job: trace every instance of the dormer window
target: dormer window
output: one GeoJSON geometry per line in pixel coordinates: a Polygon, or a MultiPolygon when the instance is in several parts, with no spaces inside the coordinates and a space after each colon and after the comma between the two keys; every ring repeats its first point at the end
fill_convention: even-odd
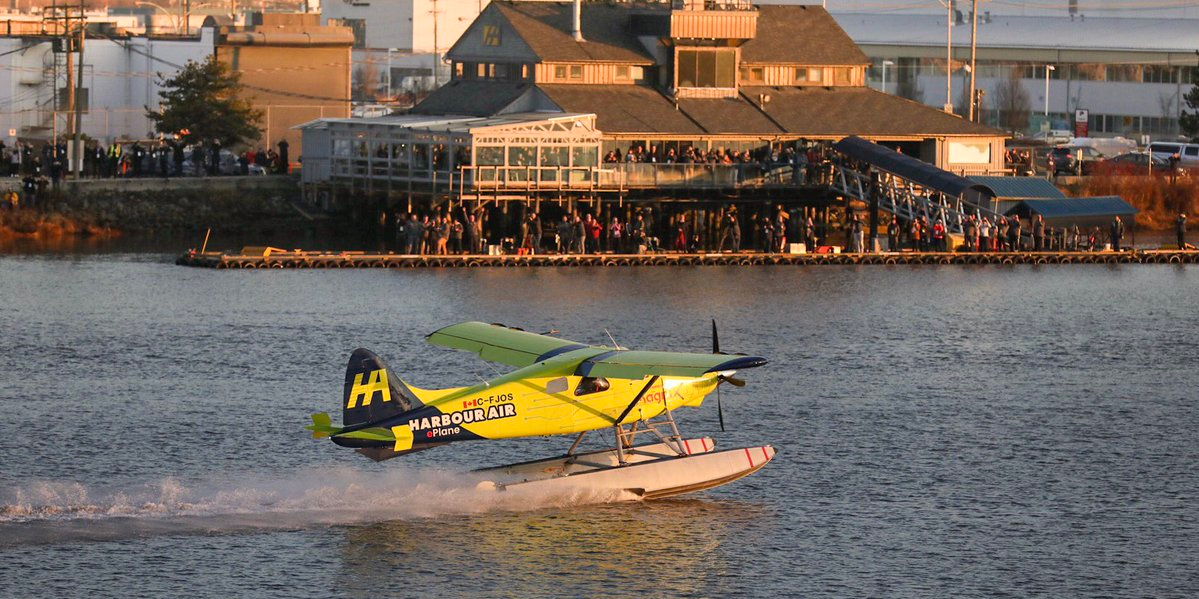
{"type": "Polygon", "coordinates": [[[814,83],[819,84],[822,80],[822,69],[805,67],[799,67],[795,69],[795,79],[796,83],[814,83]]]}
{"type": "Polygon", "coordinates": [[[677,84],[678,88],[698,87],[734,88],[736,75],[736,53],[734,49],[718,48],[714,49],[679,50],[677,56],[677,84]]]}
{"type": "Polygon", "coordinates": [[[763,83],[765,80],[764,71],[764,67],[743,67],[741,75],[743,80],[749,83],[763,83]]]}

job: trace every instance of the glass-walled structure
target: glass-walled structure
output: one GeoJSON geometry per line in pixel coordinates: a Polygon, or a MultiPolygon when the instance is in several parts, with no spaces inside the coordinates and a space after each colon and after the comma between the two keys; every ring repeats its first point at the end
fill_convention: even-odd
{"type": "Polygon", "coordinates": [[[423,187],[465,189],[478,185],[515,184],[534,187],[590,186],[599,163],[600,134],[595,128],[595,115],[522,113],[490,117],[436,117],[417,115],[392,116],[373,119],[324,119],[300,126],[313,145],[305,148],[305,171],[326,173],[330,180],[357,181],[395,187],[397,183],[423,187]]]}

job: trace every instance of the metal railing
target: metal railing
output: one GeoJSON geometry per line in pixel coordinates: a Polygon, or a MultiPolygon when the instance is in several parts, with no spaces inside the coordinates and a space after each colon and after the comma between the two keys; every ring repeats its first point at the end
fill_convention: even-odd
{"type": "MultiPolygon", "coordinates": [[[[920,218],[927,218],[929,222],[942,221],[950,234],[964,235],[967,218],[972,216],[976,219],[988,218],[992,223],[997,223],[1004,215],[959,196],[951,196],[924,187],[892,174],[880,171],[878,175],[879,192],[878,197],[879,209],[909,221],[920,218]]],[[[869,204],[871,200],[872,175],[840,164],[832,163],[825,166],[830,170],[831,189],[869,204]]],[[[1021,230],[1021,238],[1031,238],[1031,232],[1021,230]]]]}

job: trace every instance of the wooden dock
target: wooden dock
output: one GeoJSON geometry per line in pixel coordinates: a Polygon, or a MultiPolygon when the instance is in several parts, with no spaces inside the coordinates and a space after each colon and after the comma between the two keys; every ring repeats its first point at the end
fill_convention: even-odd
{"type": "Polygon", "coordinates": [[[272,248],[247,248],[240,253],[188,252],[175,260],[178,265],[224,269],[301,268],[438,268],[679,266],[824,265],[987,265],[1044,264],[1170,264],[1199,263],[1199,250],[1135,250],[1119,252],[1042,252],[954,253],[928,252],[793,254],[749,253],[691,253],[528,255],[413,255],[387,253],[283,251],[272,248]]]}

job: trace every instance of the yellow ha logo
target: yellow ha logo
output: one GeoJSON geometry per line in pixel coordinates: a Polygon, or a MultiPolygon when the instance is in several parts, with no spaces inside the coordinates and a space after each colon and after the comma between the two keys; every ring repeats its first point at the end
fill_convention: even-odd
{"type": "Polygon", "coordinates": [[[346,409],[352,409],[356,407],[361,396],[363,407],[370,405],[376,392],[382,392],[382,402],[391,402],[390,390],[386,370],[374,370],[369,373],[370,377],[369,382],[364,382],[364,373],[360,373],[355,376],[353,385],[349,394],[349,401],[346,409]]]}

